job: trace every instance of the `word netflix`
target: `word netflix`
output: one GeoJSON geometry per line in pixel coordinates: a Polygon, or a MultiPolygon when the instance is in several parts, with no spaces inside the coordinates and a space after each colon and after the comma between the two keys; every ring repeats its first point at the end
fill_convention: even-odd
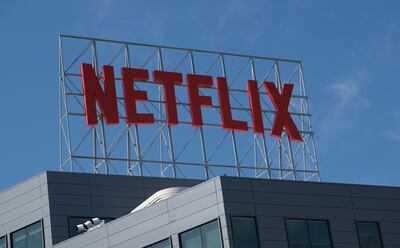
{"type": "MultiPolygon", "coordinates": [[[[91,64],[86,64],[82,63],[81,67],[86,123],[88,125],[96,125],[97,121],[96,102],[99,106],[102,114],[107,124],[119,124],[119,119],[115,83],[114,70],[112,66],[103,66],[102,71],[102,75],[104,83],[104,91],[95,72],[91,64]]],[[[137,125],[152,124],[155,122],[153,114],[147,113],[138,113],[136,105],[138,101],[147,101],[148,99],[146,91],[134,89],[134,81],[149,81],[149,71],[145,69],[127,68],[121,68],[122,83],[124,98],[124,104],[126,116],[126,121],[128,125],[137,125]]],[[[280,137],[284,128],[290,139],[301,142],[302,138],[288,110],[289,104],[292,94],[293,84],[284,84],[280,93],[273,82],[263,82],[263,85],[268,95],[276,110],[274,122],[271,131],[271,136],[280,137]]],[[[213,78],[208,75],[187,74],[186,79],[188,96],[191,114],[192,125],[198,127],[203,126],[202,107],[212,107],[212,100],[210,96],[200,95],[199,88],[208,88],[213,86],[213,78]]],[[[153,81],[162,85],[164,94],[167,125],[177,125],[179,122],[177,111],[177,104],[175,94],[175,86],[183,83],[183,76],[181,73],[161,71],[152,71],[153,81]]],[[[222,127],[227,130],[244,131],[248,131],[249,127],[247,122],[233,119],[229,95],[229,91],[226,77],[216,77],[216,83],[221,117],[222,127]]],[[[247,80],[247,88],[251,112],[253,128],[254,133],[259,134],[264,134],[264,126],[260,101],[260,97],[257,80],[247,80]]]]}

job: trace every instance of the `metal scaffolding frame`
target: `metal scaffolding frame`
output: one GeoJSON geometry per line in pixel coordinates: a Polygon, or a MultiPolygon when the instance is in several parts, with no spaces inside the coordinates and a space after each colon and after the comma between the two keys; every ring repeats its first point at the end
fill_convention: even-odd
{"type": "Polygon", "coordinates": [[[180,178],[192,178],[207,179],[220,175],[229,175],[243,177],[313,181],[320,181],[319,170],[306,89],[301,62],[295,60],[163,46],[68,35],[60,35],[59,44],[59,107],[60,171],[78,171],[111,174],[120,174],[180,178]],[[150,126],[134,125],[127,125],[122,111],[124,106],[121,84],[121,77],[118,71],[122,67],[132,67],[153,70],[177,71],[184,74],[193,73],[227,77],[228,81],[233,114],[235,118],[248,121],[250,131],[246,133],[224,130],[219,119],[219,108],[216,88],[201,89],[199,94],[210,95],[213,101],[212,107],[208,109],[203,108],[204,118],[204,127],[192,127],[185,83],[176,86],[176,92],[179,121],[179,126],[167,126],[163,91],[162,86],[155,82],[135,82],[135,88],[148,91],[149,101],[137,104],[140,112],[154,114],[155,124],[150,126]],[[113,64],[115,72],[120,124],[107,126],[98,110],[98,126],[86,126],[81,80],[80,63],[91,63],[102,83],[100,66],[113,64]],[[274,82],[280,91],[284,83],[291,83],[295,86],[289,107],[289,111],[301,134],[303,142],[292,142],[284,131],[281,137],[276,138],[269,135],[274,118],[275,110],[261,84],[265,81],[274,82]],[[251,123],[251,115],[245,82],[250,79],[259,81],[260,97],[265,131],[264,135],[253,134],[251,123]]]}

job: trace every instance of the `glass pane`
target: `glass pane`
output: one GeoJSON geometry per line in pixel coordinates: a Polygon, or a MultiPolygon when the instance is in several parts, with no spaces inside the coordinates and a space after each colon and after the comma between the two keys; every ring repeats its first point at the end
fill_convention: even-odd
{"type": "Polygon", "coordinates": [[[306,221],[302,220],[287,220],[287,230],[289,241],[290,247],[293,248],[306,248],[310,247],[309,240],[307,225],[306,221]]]}
{"type": "Polygon", "coordinates": [[[359,222],[358,221],[357,226],[357,227],[359,235],[360,243],[361,248],[380,248],[382,247],[381,243],[379,230],[378,225],[377,223],[359,222]]]}
{"type": "Polygon", "coordinates": [[[42,226],[41,222],[39,222],[37,223],[32,225],[26,228],[27,238],[27,247],[30,248],[41,248],[43,247],[42,226]]]}
{"type": "Polygon", "coordinates": [[[308,221],[308,226],[311,244],[313,248],[329,248],[331,247],[331,243],[329,230],[327,221],[308,221]]]}
{"type": "Polygon", "coordinates": [[[254,218],[244,217],[233,217],[232,220],[233,231],[234,237],[235,247],[238,248],[258,248],[258,241],[256,225],[255,220],[254,218]]]}
{"type": "Polygon", "coordinates": [[[201,235],[200,228],[196,228],[189,231],[185,232],[180,235],[181,240],[182,248],[203,248],[202,245],[201,235]]]}
{"type": "Polygon", "coordinates": [[[168,248],[172,247],[170,245],[170,241],[171,240],[167,239],[166,240],[159,242],[153,245],[149,246],[149,248],[168,248]]]}
{"type": "Polygon", "coordinates": [[[12,236],[12,247],[15,248],[27,248],[26,243],[26,230],[24,229],[18,231],[13,233],[12,236]]]}
{"type": "Polygon", "coordinates": [[[201,227],[201,231],[203,243],[203,246],[206,248],[221,248],[221,241],[219,228],[218,223],[218,221],[213,221],[213,222],[206,224],[201,227]]]}
{"type": "Polygon", "coordinates": [[[0,248],[6,248],[6,241],[5,237],[1,237],[3,238],[0,238],[0,248]]]}

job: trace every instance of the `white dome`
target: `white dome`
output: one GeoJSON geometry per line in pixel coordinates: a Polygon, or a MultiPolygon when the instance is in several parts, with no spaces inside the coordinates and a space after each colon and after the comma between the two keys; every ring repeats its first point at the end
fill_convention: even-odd
{"type": "Polygon", "coordinates": [[[162,200],[164,200],[173,196],[174,196],[187,189],[189,187],[173,187],[164,189],[158,191],[152,195],[137,207],[130,212],[132,213],[145,208],[162,200]]]}

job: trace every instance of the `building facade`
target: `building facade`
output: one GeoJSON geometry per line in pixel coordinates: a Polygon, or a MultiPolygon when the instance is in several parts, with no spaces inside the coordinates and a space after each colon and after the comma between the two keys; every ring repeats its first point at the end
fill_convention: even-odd
{"type": "Polygon", "coordinates": [[[227,177],[219,177],[206,181],[145,177],[100,175],[76,173],[45,172],[0,193],[0,248],[48,247],[67,248],[77,247],[96,248],[111,247],[120,248],[145,247],[160,248],[175,247],[190,248],[247,247],[298,248],[308,247],[329,248],[370,248],[375,247],[396,248],[400,247],[400,188],[393,187],[273,180],[227,177]],[[181,193],[153,204],[133,213],[131,211],[156,192],[169,187],[190,187],[181,193]],[[105,224],[81,234],[77,233],[75,226],[95,217],[105,220],[105,224]]]}

